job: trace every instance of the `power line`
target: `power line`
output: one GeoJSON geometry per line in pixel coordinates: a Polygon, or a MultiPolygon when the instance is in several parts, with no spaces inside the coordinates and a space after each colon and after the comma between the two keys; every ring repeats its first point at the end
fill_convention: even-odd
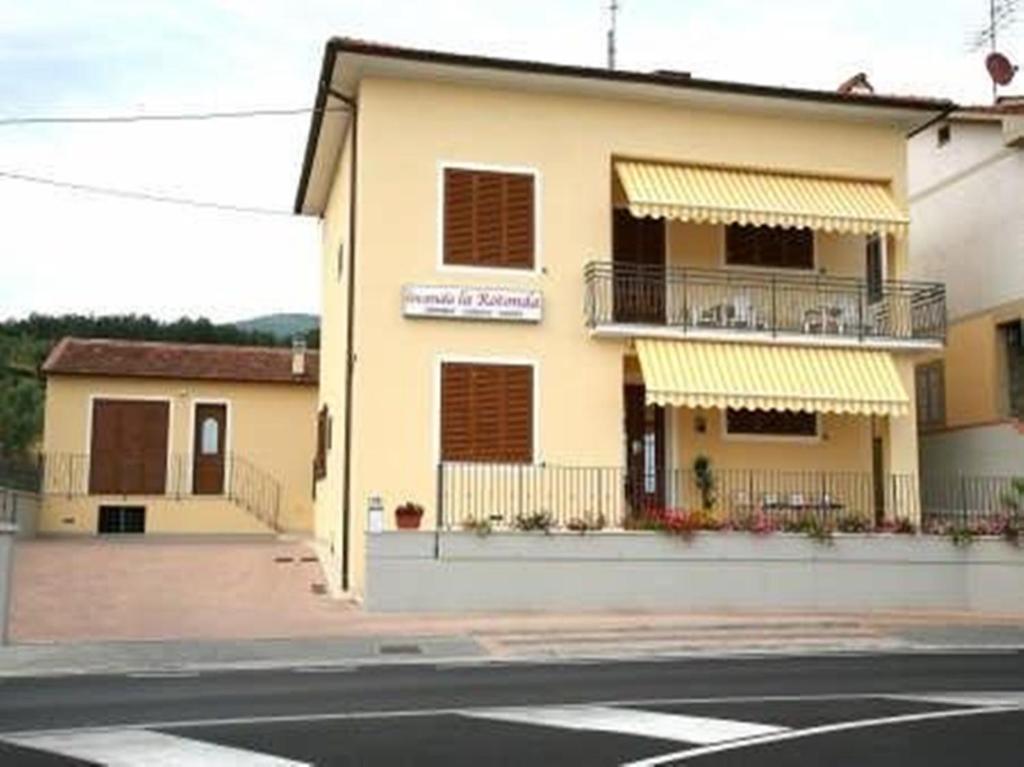
{"type": "Polygon", "coordinates": [[[240,213],[279,216],[294,216],[293,212],[288,210],[231,204],[158,194],[145,191],[108,187],[67,181],[22,173],[14,171],[0,170],[0,178],[93,194],[151,202],[182,205],[192,207],[240,213]]]}
{"type": "Polygon", "coordinates": [[[0,118],[0,126],[54,125],[65,124],[107,124],[153,122],[196,121],[261,117],[285,116],[321,112],[330,112],[347,111],[350,107],[342,107],[259,109],[228,111],[196,112],[110,115],[104,116],[33,116],[0,118]]]}

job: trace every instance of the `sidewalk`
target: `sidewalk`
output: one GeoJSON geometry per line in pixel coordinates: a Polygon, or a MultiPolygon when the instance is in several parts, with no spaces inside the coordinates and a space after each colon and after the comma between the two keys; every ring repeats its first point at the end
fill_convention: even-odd
{"type": "Polygon", "coordinates": [[[548,662],[561,660],[672,657],[700,657],[867,652],[945,652],[975,650],[1015,650],[1024,647],[1024,623],[1018,618],[947,614],[791,615],[542,614],[451,616],[372,615],[353,608],[332,638],[184,640],[135,642],[39,643],[0,647],[0,676],[37,676],[86,673],[109,674],[137,673],[168,674],[204,671],[306,667],[323,668],[406,663],[548,662]]]}

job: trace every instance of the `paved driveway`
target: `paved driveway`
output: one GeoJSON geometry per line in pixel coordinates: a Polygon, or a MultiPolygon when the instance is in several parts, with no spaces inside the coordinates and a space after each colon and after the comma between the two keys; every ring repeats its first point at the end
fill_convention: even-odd
{"type": "Polygon", "coordinates": [[[270,539],[255,541],[204,539],[167,541],[95,539],[18,541],[15,554],[11,633],[14,641],[146,640],[180,638],[262,638],[335,635],[353,608],[348,604],[314,592],[313,585],[323,583],[323,574],[311,548],[302,542],[270,539]]]}

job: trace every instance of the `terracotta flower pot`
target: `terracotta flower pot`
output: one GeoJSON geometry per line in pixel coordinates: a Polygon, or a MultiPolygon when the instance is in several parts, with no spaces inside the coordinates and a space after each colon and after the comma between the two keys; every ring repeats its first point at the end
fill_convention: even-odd
{"type": "Polygon", "coordinates": [[[422,513],[396,511],[395,517],[398,529],[419,529],[422,517],[422,513]]]}

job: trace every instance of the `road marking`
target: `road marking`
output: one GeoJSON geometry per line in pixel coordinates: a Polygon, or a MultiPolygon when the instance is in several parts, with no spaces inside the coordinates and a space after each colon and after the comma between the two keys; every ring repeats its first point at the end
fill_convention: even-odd
{"type": "Polygon", "coordinates": [[[357,670],[356,667],[340,665],[338,666],[316,666],[298,667],[291,669],[293,673],[304,674],[338,674],[351,673],[357,670]]]}
{"type": "Polygon", "coordinates": [[[918,702],[957,706],[995,707],[1005,705],[1013,705],[1024,706],[1024,691],[987,691],[985,692],[939,693],[905,694],[882,696],[888,699],[900,701],[918,702]]]}
{"type": "Polygon", "coordinates": [[[131,767],[143,764],[154,767],[306,767],[306,763],[260,753],[139,729],[108,729],[79,732],[45,733],[1,738],[6,742],[19,746],[114,767],[131,767]]]}
{"type": "MultiPolygon", "coordinates": [[[[160,729],[193,728],[310,722],[409,718],[464,714],[478,709],[454,708],[422,708],[418,709],[377,709],[358,711],[271,715],[146,721],[116,724],[119,729],[160,729]]],[[[752,695],[685,697],[668,697],[641,699],[623,699],[588,701],[565,701],[540,705],[573,706],[591,705],[596,706],[640,708],[665,705],[834,701],[848,701],[890,698],[900,694],[881,691],[857,693],[752,695]]],[[[110,729],[110,725],[86,726],[63,729],[59,728],[0,732],[0,738],[47,733],[98,731],[110,729]]],[[[921,695],[942,695],[941,691],[921,695]]]]}
{"type": "Polygon", "coordinates": [[[198,671],[183,671],[161,671],[139,672],[128,673],[126,677],[137,679],[164,679],[193,678],[201,676],[198,671]]]}
{"type": "Polygon", "coordinates": [[[787,729],[779,726],[722,719],[609,707],[608,706],[548,706],[481,709],[461,712],[466,717],[575,730],[598,731],[701,744],[710,744],[783,732],[787,729]]]}
{"type": "Polygon", "coordinates": [[[624,764],[622,767],[658,767],[712,754],[845,731],[898,724],[1017,711],[1021,711],[1022,707],[1018,705],[1002,705],[982,708],[972,708],[902,715],[881,718],[858,720],[818,726],[705,746],[679,751],[624,764]]]}

